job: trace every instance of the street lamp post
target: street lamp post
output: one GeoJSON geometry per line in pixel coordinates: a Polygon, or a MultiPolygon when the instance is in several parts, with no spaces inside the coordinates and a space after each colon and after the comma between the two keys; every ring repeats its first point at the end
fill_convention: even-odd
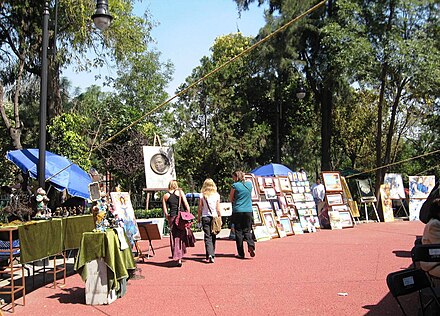
{"type": "MultiPolygon", "coordinates": [[[[46,152],[46,142],[47,144],[46,136],[47,132],[46,128],[47,122],[47,102],[48,80],[48,61],[47,54],[48,50],[49,34],[48,26],[49,22],[49,1],[45,1],[43,11],[43,21],[42,30],[43,34],[42,43],[41,81],[40,82],[40,118],[39,116],[40,124],[39,131],[40,135],[39,144],[39,154],[38,171],[37,169],[39,187],[45,188],[45,174],[46,152]]],[[[96,0],[96,8],[95,12],[91,17],[93,20],[96,27],[101,30],[107,29],[110,25],[113,17],[108,12],[108,0],[96,0]]]]}
{"type": "MultiPolygon", "coordinates": [[[[280,133],[280,123],[282,119],[282,104],[278,100],[277,104],[277,108],[276,113],[277,111],[276,128],[276,153],[275,162],[277,163],[281,163],[281,154],[280,133]]],[[[297,99],[300,100],[304,98],[306,94],[306,92],[302,84],[303,83],[300,83],[297,90],[296,95],[297,99]]]]}

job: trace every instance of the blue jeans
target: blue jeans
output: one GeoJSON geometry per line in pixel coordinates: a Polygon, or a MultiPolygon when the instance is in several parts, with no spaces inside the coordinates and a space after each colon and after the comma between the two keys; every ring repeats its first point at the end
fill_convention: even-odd
{"type": "Polygon", "coordinates": [[[212,217],[202,217],[202,226],[204,233],[204,239],[206,256],[207,261],[210,256],[215,257],[215,251],[216,235],[212,234],[211,229],[212,217]]]}

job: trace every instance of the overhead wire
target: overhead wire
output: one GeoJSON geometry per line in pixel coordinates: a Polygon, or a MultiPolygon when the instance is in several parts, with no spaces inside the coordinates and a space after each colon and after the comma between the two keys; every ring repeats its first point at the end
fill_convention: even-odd
{"type": "Polygon", "coordinates": [[[120,130],[106,140],[102,142],[96,147],[91,149],[91,153],[92,152],[104,146],[105,144],[110,142],[118,136],[137,124],[150,115],[166,105],[178,97],[184,94],[195,86],[202,82],[214,74],[241,57],[246,54],[253,50],[258,46],[264,43],[279,33],[282,32],[293,24],[300,20],[306,16],[313,12],[325,4],[328,0],[323,0],[303,13],[288,22],[268,35],[242,51],[242,52],[215,68],[204,76],[200,78],[170,98],[155,107],[141,116],[130,124],[120,130]]]}
{"type": "MultiPolygon", "coordinates": [[[[385,165],[380,166],[376,168],[371,169],[361,172],[353,174],[346,176],[346,178],[356,177],[357,176],[375,171],[381,169],[407,162],[413,160],[417,159],[434,154],[440,152],[440,149],[431,152],[416,156],[402,160],[385,165]]],[[[430,169],[426,169],[428,170],[432,169],[431,167],[430,169]]]]}

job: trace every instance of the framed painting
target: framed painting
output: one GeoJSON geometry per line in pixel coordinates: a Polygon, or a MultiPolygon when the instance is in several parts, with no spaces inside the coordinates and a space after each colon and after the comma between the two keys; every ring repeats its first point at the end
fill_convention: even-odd
{"type": "Polygon", "coordinates": [[[291,220],[297,220],[298,218],[298,214],[295,207],[293,206],[288,206],[288,213],[291,220]]]}
{"type": "Polygon", "coordinates": [[[288,193],[289,194],[285,194],[285,198],[287,206],[288,205],[294,205],[293,197],[292,194],[288,193]]]}
{"type": "Polygon", "coordinates": [[[273,186],[273,181],[271,177],[264,177],[264,188],[272,188],[273,186]]]}
{"type": "Polygon", "coordinates": [[[360,197],[361,202],[365,203],[368,202],[376,202],[376,198],[373,189],[371,181],[371,179],[367,178],[369,179],[355,179],[357,188],[358,189],[358,193],[360,197]]]}
{"type": "Polygon", "coordinates": [[[251,196],[253,201],[259,201],[260,197],[257,186],[258,184],[256,180],[254,175],[250,174],[245,174],[244,177],[245,181],[251,182],[252,183],[252,187],[251,196]]]}
{"type": "Polygon", "coordinates": [[[292,222],[292,228],[295,235],[300,234],[304,234],[304,230],[300,222],[292,222]]]}
{"type": "Polygon", "coordinates": [[[273,209],[272,205],[270,201],[263,201],[255,203],[256,205],[257,203],[260,212],[264,210],[267,210],[272,211],[273,209]]]}
{"type": "Polygon", "coordinates": [[[435,176],[431,175],[433,176],[409,176],[409,195],[410,199],[426,199],[429,195],[435,185],[435,176]]]}
{"type": "Polygon", "coordinates": [[[345,228],[354,227],[354,222],[352,217],[349,211],[339,211],[340,224],[342,228],[345,228]]]}
{"type": "Polygon", "coordinates": [[[380,196],[382,207],[384,222],[390,222],[394,221],[394,217],[392,205],[392,200],[390,194],[390,187],[388,183],[380,185],[380,196]]]}
{"type": "Polygon", "coordinates": [[[342,194],[338,193],[334,193],[332,194],[326,194],[326,197],[328,206],[339,205],[340,205],[344,204],[342,194]]]}
{"type": "Polygon", "coordinates": [[[401,174],[387,173],[385,173],[384,180],[384,184],[388,184],[390,189],[390,198],[394,200],[403,199],[405,199],[405,195],[402,177],[401,174]]]}
{"type": "Polygon", "coordinates": [[[259,205],[253,204],[252,207],[253,213],[253,217],[254,225],[262,225],[262,221],[258,206],[259,205]]]}
{"type": "Polygon", "coordinates": [[[278,203],[279,201],[280,208],[283,214],[287,214],[287,205],[286,200],[284,196],[279,196],[278,199],[278,203]]]}
{"type": "Polygon", "coordinates": [[[257,184],[258,193],[261,195],[264,195],[264,178],[260,176],[256,176],[257,184]]]}
{"type": "Polygon", "coordinates": [[[280,185],[281,191],[284,192],[292,192],[292,189],[290,181],[288,177],[280,177],[282,176],[278,177],[280,185]]]}
{"type": "Polygon", "coordinates": [[[267,228],[271,237],[274,238],[278,237],[278,232],[274,215],[275,214],[271,211],[267,211],[265,210],[261,212],[261,216],[263,219],[264,224],[267,228]]]}
{"type": "Polygon", "coordinates": [[[338,192],[343,190],[341,181],[341,177],[339,172],[322,172],[321,175],[322,180],[323,178],[323,183],[325,187],[326,192],[338,192]]]}
{"type": "Polygon", "coordinates": [[[264,191],[266,200],[275,200],[277,199],[277,195],[274,188],[265,188],[264,191]]]}
{"type": "Polygon", "coordinates": [[[281,193],[281,189],[279,179],[278,177],[274,177],[272,178],[273,182],[275,191],[277,194],[281,193]]]}
{"type": "Polygon", "coordinates": [[[270,240],[271,238],[270,234],[266,226],[262,225],[264,226],[256,226],[254,229],[254,234],[257,241],[257,242],[270,240]]]}

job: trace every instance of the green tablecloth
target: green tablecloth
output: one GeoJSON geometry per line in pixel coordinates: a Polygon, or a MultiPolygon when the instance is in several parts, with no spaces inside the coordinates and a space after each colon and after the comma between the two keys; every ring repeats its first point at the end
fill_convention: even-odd
{"type": "Polygon", "coordinates": [[[63,244],[64,250],[75,249],[81,248],[80,247],[82,236],[84,232],[91,232],[95,228],[95,224],[92,215],[83,215],[79,216],[75,216],[64,218],[62,219],[63,233],[63,244]]]}
{"type": "Polygon", "coordinates": [[[63,251],[62,228],[62,219],[52,219],[43,221],[27,223],[18,227],[19,232],[21,263],[26,263],[41,259],[61,253],[63,251]]]}
{"type": "Polygon", "coordinates": [[[80,247],[81,240],[83,232],[92,231],[95,227],[94,221],[92,215],[82,215],[63,218],[54,218],[50,220],[37,221],[31,222],[18,226],[21,252],[20,263],[26,263],[38,260],[61,253],[62,251],[70,249],[75,249],[80,247]]]}
{"type": "Polygon", "coordinates": [[[87,281],[87,269],[85,269],[86,263],[99,258],[103,258],[108,268],[108,276],[107,274],[109,290],[115,289],[118,292],[120,288],[119,281],[128,278],[128,269],[135,269],[136,265],[130,247],[122,251],[120,249],[120,243],[117,235],[113,229],[108,229],[104,232],[91,232],[83,233],[80,250],[76,258],[74,268],[82,277],[83,281],[87,281]]]}

